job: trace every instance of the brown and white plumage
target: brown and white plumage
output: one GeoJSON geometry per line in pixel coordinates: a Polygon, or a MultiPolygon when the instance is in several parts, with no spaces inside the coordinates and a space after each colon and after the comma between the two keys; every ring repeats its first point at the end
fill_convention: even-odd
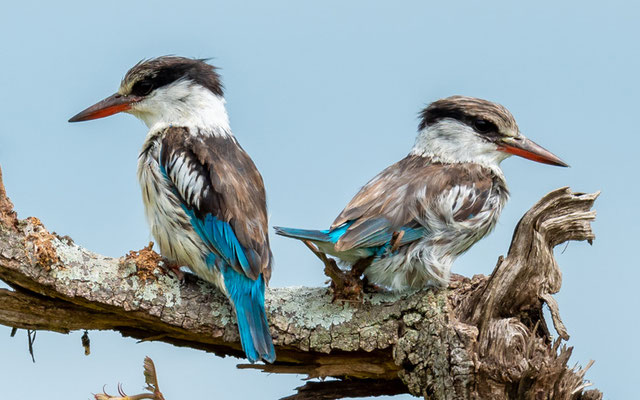
{"type": "Polygon", "coordinates": [[[492,230],[502,209],[508,198],[508,191],[502,177],[497,175],[489,168],[477,164],[465,163],[435,163],[421,156],[411,155],[384,170],[361,189],[332,224],[331,229],[352,222],[332,248],[320,244],[320,248],[340,258],[359,247],[385,246],[394,232],[405,231],[398,253],[394,255],[384,254],[376,259],[365,272],[372,282],[397,289],[447,284],[449,277],[449,269],[446,264],[492,230]],[[385,233],[376,241],[366,239],[378,235],[381,231],[385,233]],[[407,233],[420,230],[420,235],[414,238],[407,233]]]}
{"type": "Polygon", "coordinates": [[[422,112],[419,133],[413,148],[407,157],[385,169],[362,188],[339,215],[327,231],[318,231],[288,228],[275,228],[280,235],[311,241],[322,251],[338,258],[346,264],[353,264],[362,258],[373,257],[372,263],[364,272],[370,282],[399,290],[433,285],[442,286],[448,284],[451,265],[455,259],[492,230],[508,197],[508,190],[499,163],[513,153],[540,161],[559,165],[566,165],[556,157],[521,135],[514,118],[503,106],[485,100],[460,96],[454,96],[432,103],[422,112]],[[392,243],[393,236],[400,233],[396,243],[392,243]]]}
{"type": "Polygon", "coordinates": [[[225,138],[212,135],[192,134],[189,129],[182,127],[168,127],[147,139],[141,153],[138,172],[151,229],[164,256],[180,265],[187,265],[200,275],[217,284],[225,291],[225,286],[218,280],[222,277],[207,265],[206,257],[213,249],[210,244],[196,239],[197,234],[190,225],[191,216],[183,210],[183,205],[193,212],[195,217],[203,219],[209,214],[230,225],[237,239],[242,246],[249,265],[248,269],[242,269],[237,258],[225,257],[232,267],[252,279],[258,279],[261,273],[267,282],[271,275],[272,259],[269,244],[266,208],[257,205],[267,204],[262,177],[250,158],[233,137],[225,138]],[[184,230],[188,231],[193,238],[181,240],[184,230]],[[195,243],[200,251],[192,250],[195,243]],[[158,203],[169,203],[165,206],[158,203]]]}

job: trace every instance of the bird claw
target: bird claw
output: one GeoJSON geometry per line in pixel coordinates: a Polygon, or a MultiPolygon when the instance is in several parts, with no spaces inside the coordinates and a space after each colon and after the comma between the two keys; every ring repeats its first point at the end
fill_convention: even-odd
{"type": "Polygon", "coordinates": [[[355,278],[349,274],[345,273],[340,281],[332,280],[330,287],[331,287],[333,294],[332,302],[337,302],[335,301],[345,302],[362,303],[364,290],[363,283],[359,278],[355,278]]]}
{"type": "Polygon", "coordinates": [[[387,290],[384,287],[374,284],[368,281],[369,280],[365,277],[363,280],[363,289],[364,293],[368,293],[372,294],[377,293],[383,293],[387,290]]]}
{"type": "Polygon", "coordinates": [[[163,257],[161,263],[159,265],[162,269],[168,273],[172,274],[178,279],[180,283],[185,283],[185,273],[181,270],[181,266],[177,264],[170,261],[163,257]]]}

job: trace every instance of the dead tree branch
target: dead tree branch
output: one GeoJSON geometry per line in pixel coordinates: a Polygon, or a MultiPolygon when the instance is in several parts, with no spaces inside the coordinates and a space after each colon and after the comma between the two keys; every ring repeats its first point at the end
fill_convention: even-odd
{"type": "MultiPolygon", "coordinates": [[[[274,373],[299,373],[314,378],[334,378],[338,381],[304,385],[293,398],[336,398],[354,393],[358,396],[375,395],[385,386],[393,393],[405,392],[431,399],[601,399],[598,390],[585,391],[584,370],[567,366],[571,350],[551,338],[541,311],[546,302],[552,311],[554,325],[562,338],[569,337],[552,294],[560,290],[560,271],[553,257],[553,247],[568,240],[594,240],[590,225],[596,214],[590,209],[598,194],[572,193],[567,187],[549,193],[524,216],[516,229],[509,253],[489,277],[455,278],[448,290],[427,290],[402,294],[380,293],[362,295],[362,302],[334,303],[327,288],[273,288],[267,292],[267,308],[278,359],[274,364],[243,366],[274,373]]],[[[18,221],[0,181],[0,278],[14,289],[0,291],[0,324],[23,329],[69,332],[75,330],[113,330],[141,340],[154,340],[208,351],[221,356],[242,356],[234,315],[225,297],[212,286],[189,275],[183,284],[157,266],[157,255],[147,248],[123,258],[104,257],[78,246],[69,239],[51,233],[35,218],[18,221]]]]}

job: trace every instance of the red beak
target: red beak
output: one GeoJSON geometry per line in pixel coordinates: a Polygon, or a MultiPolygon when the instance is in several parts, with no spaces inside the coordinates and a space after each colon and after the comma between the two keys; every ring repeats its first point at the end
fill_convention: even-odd
{"type": "Polygon", "coordinates": [[[133,103],[141,100],[141,97],[135,96],[127,96],[117,93],[111,96],[110,96],[86,109],[69,119],[69,122],[75,122],[91,120],[106,117],[130,109],[133,103]]]}
{"type": "Polygon", "coordinates": [[[516,137],[509,137],[501,140],[497,143],[499,147],[497,148],[501,151],[512,154],[541,163],[565,167],[570,166],[553,154],[539,145],[523,136],[518,136],[516,137]]]}

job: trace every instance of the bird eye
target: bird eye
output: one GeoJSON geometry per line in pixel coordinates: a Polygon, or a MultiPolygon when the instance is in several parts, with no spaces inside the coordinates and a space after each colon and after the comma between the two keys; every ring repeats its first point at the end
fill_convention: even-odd
{"type": "Polygon", "coordinates": [[[134,84],[134,85],[131,91],[133,95],[141,96],[145,96],[149,94],[152,90],[153,86],[152,82],[146,81],[147,80],[143,81],[140,81],[134,84]]]}
{"type": "Polygon", "coordinates": [[[473,124],[475,130],[479,132],[480,133],[487,133],[493,130],[494,130],[495,126],[494,124],[484,119],[476,119],[473,124]]]}

